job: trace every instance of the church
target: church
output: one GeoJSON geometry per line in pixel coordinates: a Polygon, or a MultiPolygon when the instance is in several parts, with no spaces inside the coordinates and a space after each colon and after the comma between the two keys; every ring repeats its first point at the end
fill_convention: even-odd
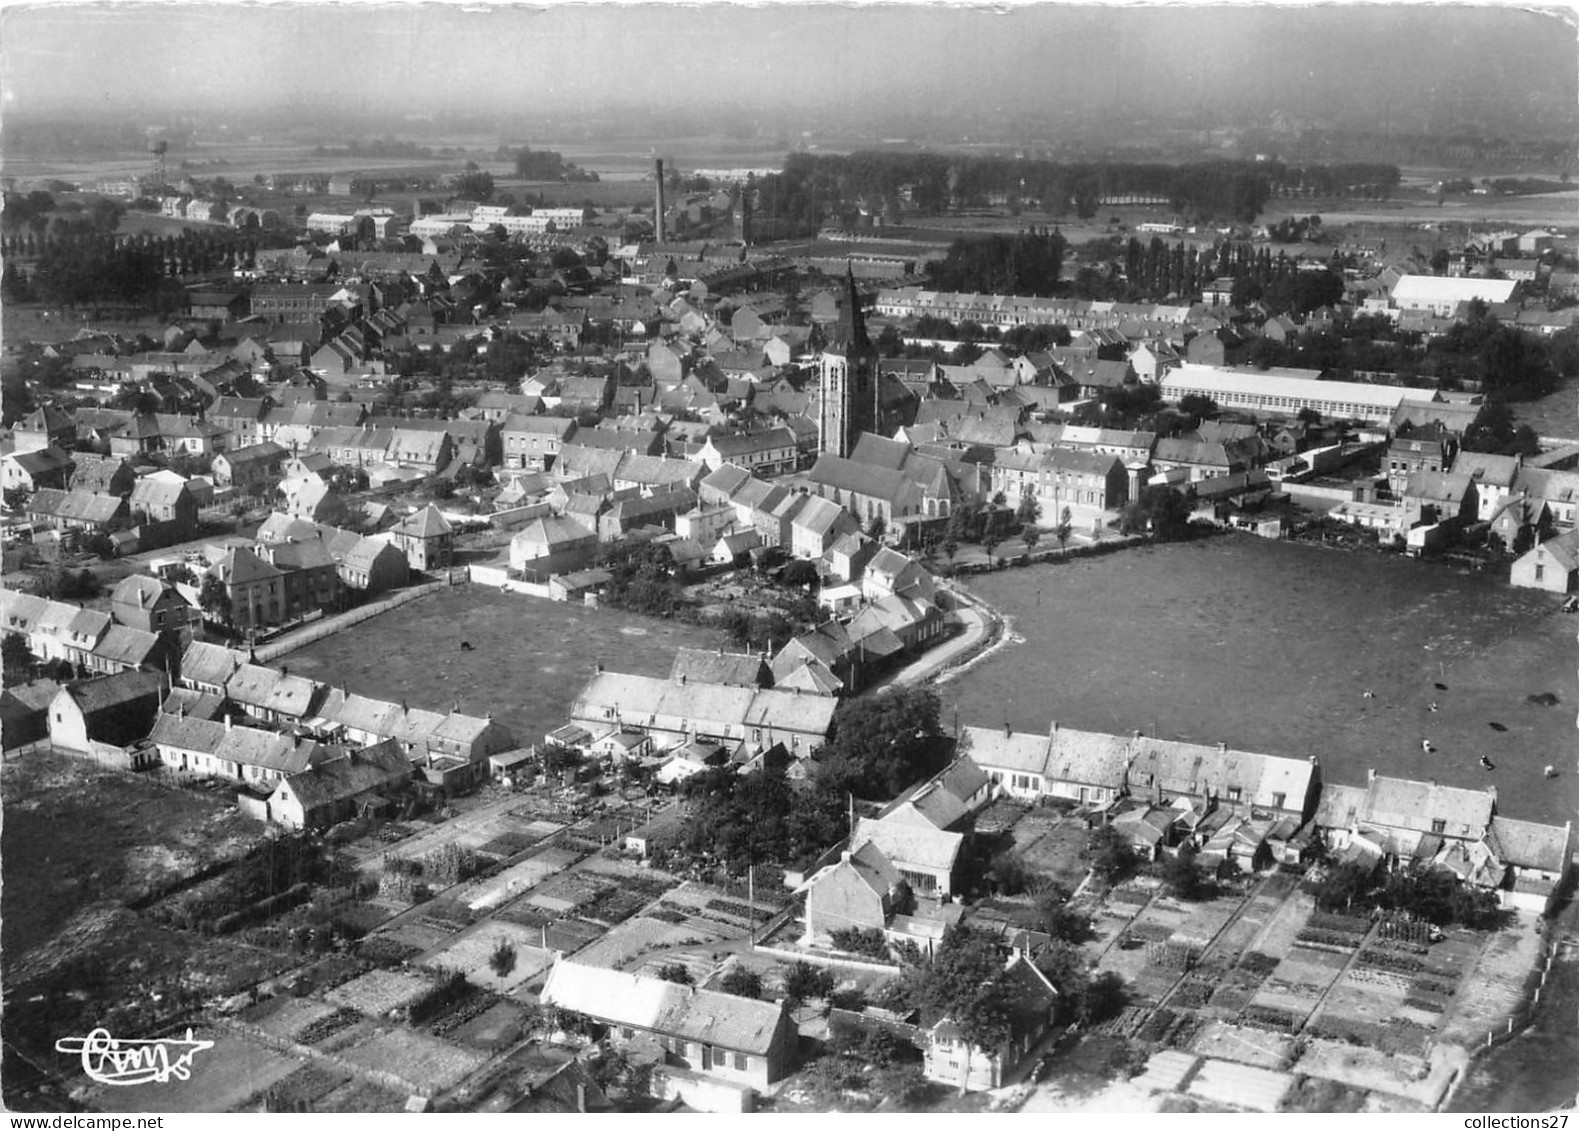
{"type": "Polygon", "coordinates": [[[867,336],[864,318],[852,271],[847,267],[846,291],[831,339],[819,356],[819,453],[842,457],[850,457],[862,432],[881,432],[878,405],[877,352],[867,336]]]}

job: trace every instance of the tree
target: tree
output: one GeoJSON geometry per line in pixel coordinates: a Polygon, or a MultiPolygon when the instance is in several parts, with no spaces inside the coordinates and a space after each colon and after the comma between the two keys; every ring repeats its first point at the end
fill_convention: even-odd
{"type": "Polygon", "coordinates": [[[0,643],[0,661],[3,661],[4,682],[6,686],[26,682],[32,678],[36,661],[31,652],[26,638],[22,635],[7,633],[0,643]]]}
{"type": "Polygon", "coordinates": [[[760,999],[763,987],[761,976],[757,972],[746,967],[737,965],[729,970],[720,981],[720,988],[726,993],[752,999],[760,999]]]}
{"type": "Polygon", "coordinates": [[[1128,996],[1126,986],[1121,976],[1111,970],[1097,975],[1086,984],[1080,995],[1078,1015],[1083,1025],[1090,1026],[1116,1016],[1122,1012],[1128,996]]]}
{"type": "Polygon", "coordinates": [[[1061,549],[1066,548],[1072,532],[1072,513],[1069,507],[1065,506],[1061,511],[1058,524],[1055,531],[1061,549]]]}
{"type": "Polygon", "coordinates": [[[1342,911],[1351,908],[1356,901],[1363,901],[1373,887],[1376,868],[1352,861],[1327,870],[1314,883],[1312,889],[1318,907],[1327,911],[1342,911]]]}
{"type": "Polygon", "coordinates": [[[1136,858],[1127,840],[1110,825],[1105,824],[1093,832],[1088,840],[1088,851],[1090,855],[1092,868],[1099,879],[1110,886],[1118,883],[1132,874],[1136,866],[1136,858]]]}
{"type": "Polygon", "coordinates": [[[1196,861],[1196,850],[1191,843],[1182,844],[1174,855],[1165,859],[1162,868],[1162,880],[1174,898],[1191,901],[1201,898],[1205,889],[1196,861]]]}
{"type": "Polygon", "coordinates": [[[217,575],[210,574],[205,576],[199,590],[199,606],[210,618],[218,621],[227,627],[232,627],[233,607],[227,588],[217,575]]]}
{"type": "Polygon", "coordinates": [[[1125,507],[1121,520],[1121,528],[1124,534],[1149,533],[1158,541],[1164,542],[1186,538],[1189,534],[1190,507],[1184,496],[1165,485],[1144,487],[1138,499],[1125,507]]]}
{"type": "Polygon", "coordinates": [[[1032,887],[1036,879],[1036,874],[1030,869],[1021,855],[1010,850],[1001,853],[994,858],[989,869],[989,874],[998,892],[1010,896],[1019,895],[1032,887]]]}
{"type": "Polygon", "coordinates": [[[1091,917],[1068,906],[1069,893],[1055,885],[1051,885],[1038,894],[1036,906],[1038,928],[1055,940],[1077,945],[1093,936],[1091,917]]]}
{"type": "Polygon", "coordinates": [[[517,961],[517,950],[506,938],[500,938],[497,944],[489,956],[489,966],[500,980],[500,991],[502,994],[504,980],[515,968],[517,961]]]}
{"type": "Polygon", "coordinates": [[[995,534],[988,533],[983,539],[982,544],[986,553],[989,567],[993,564],[994,552],[1000,541],[995,534]]]}
{"type": "Polygon", "coordinates": [[[1040,516],[1041,509],[1039,501],[1032,492],[1026,491],[1022,496],[1016,510],[1015,515],[1017,522],[1023,527],[1035,526],[1040,516]]]}
{"type": "Polygon", "coordinates": [[[1021,538],[1025,545],[1028,552],[1033,551],[1040,540],[1041,532],[1037,526],[1033,525],[1022,528],[1021,534],[1021,538]]]}
{"type": "Polygon", "coordinates": [[[825,997],[833,991],[835,980],[831,971],[801,960],[791,965],[785,976],[784,987],[786,997],[790,1002],[798,1004],[812,999],[825,997]]]}
{"type": "Polygon", "coordinates": [[[824,748],[818,774],[865,798],[889,798],[944,767],[950,751],[940,723],[940,702],[936,692],[925,686],[898,686],[843,701],[835,714],[832,737],[824,748]]]}
{"type": "Polygon", "coordinates": [[[1178,406],[1180,411],[1186,415],[1198,418],[1205,418],[1214,417],[1219,411],[1218,405],[1210,397],[1194,393],[1190,393],[1181,398],[1178,406]]]}

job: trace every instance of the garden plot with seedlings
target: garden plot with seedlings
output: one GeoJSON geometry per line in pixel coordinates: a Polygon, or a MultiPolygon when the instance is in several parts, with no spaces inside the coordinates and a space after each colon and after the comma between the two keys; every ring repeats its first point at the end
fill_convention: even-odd
{"type": "Polygon", "coordinates": [[[194,1029],[194,1039],[214,1041],[214,1047],[194,1053],[189,1080],[175,1079],[132,1087],[90,1086],[87,1101],[89,1109],[115,1113],[159,1111],[172,1112],[225,1112],[233,1110],[293,1073],[299,1066],[298,1060],[227,1031],[194,1029]]]}
{"type": "Polygon", "coordinates": [[[313,1106],[317,1113],[350,1113],[367,1114],[404,1112],[408,1097],[405,1093],[361,1079],[352,1079],[348,1083],[324,1096],[313,1106]]]}
{"type": "Polygon", "coordinates": [[[407,1007],[428,992],[434,985],[434,978],[397,970],[374,970],[327,992],[324,996],[327,1001],[370,1017],[384,1016],[394,1010],[407,1007]]]}
{"type": "Polygon", "coordinates": [[[642,916],[628,920],[609,931],[575,957],[578,963],[614,969],[629,969],[631,964],[654,952],[685,946],[708,946],[718,943],[723,936],[691,924],[676,924],[653,918],[642,916]]]}
{"type": "Polygon", "coordinates": [[[414,953],[419,953],[433,949],[452,937],[460,925],[443,919],[429,920],[418,915],[410,916],[391,926],[383,928],[363,941],[363,946],[385,944],[399,947],[414,953]]]}
{"type": "Polygon", "coordinates": [[[1250,1027],[1243,1027],[1220,1021],[1211,1021],[1202,1026],[1190,1041],[1189,1051],[1205,1057],[1239,1062],[1266,1069],[1275,1070],[1286,1068],[1293,1059],[1295,1044],[1293,1038],[1250,1027]]]}
{"type": "Polygon", "coordinates": [[[269,1111],[282,1112],[294,1111],[299,1107],[311,1111],[319,1110],[318,1105],[323,1098],[353,1079],[352,1073],[343,1069],[327,1066],[322,1062],[314,1061],[303,1066],[266,1090],[260,1100],[269,1111]]]}
{"type": "Polygon", "coordinates": [[[485,1054],[405,1027],[375,1031],[341,1055],[347,1062],[392,1076],[406,1084],[414,1092],[429,1095],[449,1089],[488,1060],[485,1054]]]}
{"type": "Polygon", "coordinates": [[[469,931],[449,945],[424,957],[421,964],[427,968],[464,974],[469,982],[481,988],[507,993],[542,974],[553,963],[553,953],[540,947],[541,932],[513,923],[489,920],[469,931]],[[514,966],[502,981],[491,967],[492,956],[502,942],[515,950],[514,966]]]}
{"type": "Polygon", "coordinates": [[[578,908],[595,900],[605,891],[616,886],[614,881],[577,871],[573,872],[560,872],[541,883],[526,896],[524,902],[559,915],[567,915],[575,912],[578,908]]]}
{"type": "Polygon", "coordinates": [[[262,1001],[240,1014],[240,1021],[255,1026],[271,1036],[288,1040],[299,1040],[301,1033],[311,1025],[336,1012],[338,1007],[316,999],[279,996],[262,1001]]]}
{"type": "Polygon", "coordinates": [[[556,848],[547,848],[493,876],[476,881],[461,889],[455,896],[456,900],[475,910],[482,910],[499,906],[535,887],[577,862],[579,854],[556,848]]]}
{"type": "Polygon", "coordinates": [[[1248,1004],[1260,1008],[1280,1011],[1297,1018],[1302,1022],[1307,1019],[1339,976],[1347,960],[1343,956],[1297,950],[1293,955],[1282,960],[1265,979],[1248,1004]]]}

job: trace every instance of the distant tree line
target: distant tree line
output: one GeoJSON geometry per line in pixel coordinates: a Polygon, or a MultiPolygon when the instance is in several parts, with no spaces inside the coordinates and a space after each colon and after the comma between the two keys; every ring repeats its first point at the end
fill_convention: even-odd
{"type": "Polygon", "coordinates": [[[983,207],[996,197],[1014,211],[1022,201],[1036,201],[1052,215],[1095,216],[1106,198],[1129,196],[1160,199],[1188,219],[1252,222],[1275,191],[1300,191],[1320,194],[1386,196],[1399,183],[1399,169],[1386,165],[1285,166],[1279,162],[1221,161],[1178,164],[1065,162],[989,156],[860,151],[849,155],[790,154],[781,172],[756,181],[758,216],[763,219],[820,223],[824,216],[845,214],[859,201],[896,212],[902,195],[910,208],[933,214],[952,207],[983,207]]]}

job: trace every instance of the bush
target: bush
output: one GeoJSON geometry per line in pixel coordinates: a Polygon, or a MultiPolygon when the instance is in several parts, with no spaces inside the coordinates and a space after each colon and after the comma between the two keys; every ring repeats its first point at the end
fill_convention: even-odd
{"type": "Polygon", "coordinates": [[[990,875],[998,892],[1011,896],[1021,894],[1033,886],[1036,876],[1018,853],[1009,850],[999,854],[992,862],[990,869],[990,875]]]}
{"type": "Polygon", "coordinates": [[[685,985],[693,985],[693,979],[688,969],[682,963],[674,962],[661,965],[656,972],[656,977],[669,982],[685,985]]]}
{"type": "Polygon", "coordinates": [[[833,946],[840,950],[881,959],[888,959],[888,946],[886,938],[880,929],[845,928],[833,931],[830,936],[833,946]]]}

